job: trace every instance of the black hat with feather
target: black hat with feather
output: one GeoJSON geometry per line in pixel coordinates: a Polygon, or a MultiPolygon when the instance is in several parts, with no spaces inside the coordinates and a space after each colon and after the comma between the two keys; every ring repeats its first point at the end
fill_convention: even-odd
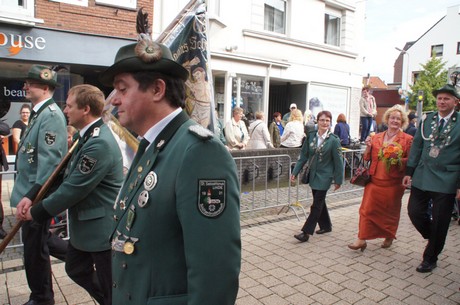
{"type": "Polygon", "coordinates": [[[101,83],[107,86],[112,86],[114,78],[117,74],[128,72],[153,71],[180,78],[185,81],[188,77],[188,71],[174,60],[168,47],[152,40],[150,28],[148,22],[148,14],[142,12],[142,8],[138,11],[136,29],[138,33],[138,42],[120,48],[116,55],[114,64],[103,73],[100,78],[101,83]]]}

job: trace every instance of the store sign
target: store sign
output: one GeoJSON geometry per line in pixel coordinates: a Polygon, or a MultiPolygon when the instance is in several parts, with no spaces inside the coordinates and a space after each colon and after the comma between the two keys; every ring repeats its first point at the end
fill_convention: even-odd
{"type": "Polygon", "coordinates": [[[0,32],[0,48],[7,48],[9,53],[8,56],[15,56],[20,53],[24,49],[34,49],[41,50],[45,49],[46,45],[46,41],[44,37],[38,36],[37,37],[29,35],[24,36],[17,34],[5,32],[0,32]]]}

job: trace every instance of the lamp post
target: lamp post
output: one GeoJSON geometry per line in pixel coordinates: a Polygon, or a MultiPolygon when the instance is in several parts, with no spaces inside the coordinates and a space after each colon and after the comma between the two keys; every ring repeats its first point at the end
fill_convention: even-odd
{"type": "Polygon", "coordinates": [[[405,50],[395,47],[396,50],[401,52],[403,54],[407,55],[406,73],[405,78],[404,88],[405,94],[404,94],[406,98],[405,101],[405,110],[408,111],[409,106],[408,99],[409,81],[409,66],[410,60],[409,53],[405,50]]]}

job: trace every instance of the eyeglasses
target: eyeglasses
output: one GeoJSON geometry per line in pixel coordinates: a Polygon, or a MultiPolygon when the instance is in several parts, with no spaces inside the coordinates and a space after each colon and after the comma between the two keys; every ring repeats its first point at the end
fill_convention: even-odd
{"type": "Polygon", "coordinates": [[[30,115],[30,112],[21,112],[20,114],[26,115],[30,115]]]}
{"type": "Polygon", "coordinates": [[[331,122],[331,120],[329,119],[321,119],[317,121],[321,122],[331,122]]]}

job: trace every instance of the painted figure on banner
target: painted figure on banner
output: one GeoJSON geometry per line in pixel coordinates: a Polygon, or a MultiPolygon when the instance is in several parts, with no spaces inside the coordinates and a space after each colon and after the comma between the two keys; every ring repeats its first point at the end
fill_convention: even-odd
{"type": "Polygon", "coordinates": [[[191,118],[204,127],[208,127],[211,121],[210,109],[211,97],[211,90],[206,71],[200,64],[201,60],[197,57],[194,57],[193,59],[182,64],[190,73],[189,79],[186,82],[186,109],[191,118]]]}
{"type": "Polygon", "coordinates": [[[174,60],[183,66],[189,73],[189,77],[186,83],[186,110],[190,117],[202,126],[214,131],[216,122],[214,111],[215,108],[212,90],[212,85],[211,70],[209,64],[209,54],[207,40],[207,24],[205,3],[196,0],[196,3],[182,11],[182,15],[171,24],[157,40],[165,45],[171,50],[174,60]]]}

